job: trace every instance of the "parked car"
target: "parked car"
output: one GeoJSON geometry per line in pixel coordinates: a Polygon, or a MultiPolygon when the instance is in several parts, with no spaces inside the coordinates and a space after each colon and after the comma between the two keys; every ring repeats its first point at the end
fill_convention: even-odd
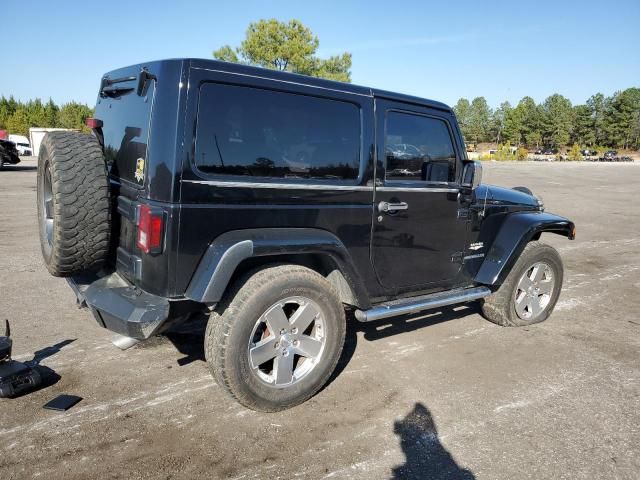
{"type": "Polygon", "coordinates": [[[558,149],[556,148],[548,147],[544,147],[544,148],[536,150],[534,154],[541,155],[554,155],[558,153],[558,149]]]}
{"type": "Polygon", "coordinates": [[[2,169],[5,165],[12,164],[14,165],[20,163],[20,159],[15,145],[12,141],[0,139],[0,169],[2,169]]]}
{"type": "Polygon", "coordinates": [[[17,151],[20,156],[32,155],[32,150],[28,138],[22,135],[17,135],[11,134],[13,135],[9,135],[8,139],[13,142],[16,146],[17,151]]]}
{"type": "Polygon", "coordinates": [[[487,319],[503,326],[525,326],[544,321],[551,315],[563,284],[563,265],[558,251],[540,241],[542,233],[575,238],[575,225],[568,219],[546,212],[541,200],[527,190],[481,184],[482,164],[467,160],[463,139],[452,109],[443,103],[349,84],[211,60],[176,59],[136,65],[109,72],[102,79],[90,135],[74,132],[49,132],[42,141],[38,165],[37,202],[43,260],[52,275],[66,278],[80,303],[90,309],[99,325],[134,340],[146,340],[195,312],[210,315],[203,346],[209,368],[224,392],[249,408],[265,411],[283,410],[309,399],[328,381],[340,358],[348,319],[367,322],[478,300],[487,319]],[[417,169],[401,149],[389,145],[417,145],[423,155],[417,169]]]}

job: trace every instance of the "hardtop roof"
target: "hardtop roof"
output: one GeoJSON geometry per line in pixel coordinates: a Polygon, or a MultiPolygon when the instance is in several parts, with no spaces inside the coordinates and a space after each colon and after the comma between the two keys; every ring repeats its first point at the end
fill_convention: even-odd
{"type": "Polygon", "coordinates": [[[137,64],[141,67],[152,64],[175,62],[186,62],[190,67],[258,77],[334,90],[419,105],[451,112],[451,108],[444,103],[414,96],[341,82],[292,73],[210,59],[192,58],[175,58],[137,64]]]}

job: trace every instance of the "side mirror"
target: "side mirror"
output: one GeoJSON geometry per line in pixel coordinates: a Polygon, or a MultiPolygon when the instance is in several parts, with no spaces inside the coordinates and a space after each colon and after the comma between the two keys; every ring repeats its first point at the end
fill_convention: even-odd
{"type": "Polygon", "coordinates": [[[465,161],[463,164],[462,187],[472,190],[476,189],[481,183],[482,179],[482,166],[481,162],[477,161],[465,161]]]}

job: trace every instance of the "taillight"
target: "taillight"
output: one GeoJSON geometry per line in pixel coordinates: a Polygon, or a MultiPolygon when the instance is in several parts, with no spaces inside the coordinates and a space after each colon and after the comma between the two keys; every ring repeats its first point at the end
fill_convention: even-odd
{"type": "Polygon", "coordinates": [[[93,129],[102,128],[103,124],[102,120],[95,118],[88,117],[90,118],[86,118],[85,123],[88,128],[93,129]]]}
{"type": "Polygon", "coordinates": [[[163,211],[142,203],[139,207],[139,214],[137,240],[136,245],[145,253],[160,253],[162,249],[163,221],[164,217],[163,211]]]}

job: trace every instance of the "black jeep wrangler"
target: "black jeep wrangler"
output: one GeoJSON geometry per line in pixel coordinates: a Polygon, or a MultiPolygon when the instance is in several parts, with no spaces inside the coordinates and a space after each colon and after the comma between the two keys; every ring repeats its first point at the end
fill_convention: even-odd
{"type": "Polygon", "coordinates": [[[336,366],[344,343],[346,316],[365,322],[476,300],[489,320],[510,327],[545,321],[556,304],[564,277],[558,252],[538,241],[543,231],[575,238],[573,222],[545,212],[541,201],[525,188],[508,189],[481,184],[481,164],[466,159],[465,145],[452,110],[442,103],[348,84],[210,60],[176,59],[137,65],[109,72],[102,78],[94,118],[87,121],[94,134],[51,132],[41,142],[38,171],[38,211],[43,258],[51,274],[67,278],[80,303],[90,309],[100,326],[140,341],[160,332],[190,312],[211,313],[205,339],[206,359],[217,382],[242,405],[265,412],[286,409],[307,400],[323,386],[336,366]]]}

